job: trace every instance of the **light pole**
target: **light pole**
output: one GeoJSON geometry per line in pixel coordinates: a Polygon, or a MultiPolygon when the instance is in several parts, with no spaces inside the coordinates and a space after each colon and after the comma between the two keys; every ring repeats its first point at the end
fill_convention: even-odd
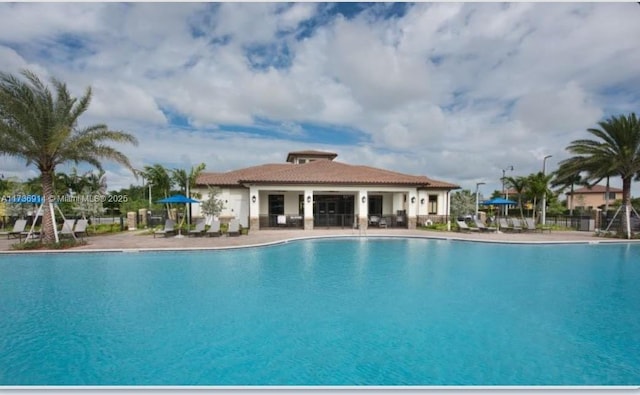
{"type": "Polygon", "coordinates": [[[476,200],[475,215],[475,219],[479,218],[478,217],[479,207],[479,186],[485,184],[485,182],[479,182],[477,183],[476,184],[476,200]]]}
{"type": "Polygon", "coordinates": [[[148,195],[149,203],[149,210],[151,209],[152,203],[152,196],[151,189],[153,184],[150,182],[148,183],[149,193],[149,197],[148,195]]]}
{"type": "MultiPolygon", "coordinates": [[[[545,190],[543,194],[542,204],[542,208],[541,223],[543,226],[546,225],[546,190],[547,186],[545,182],[545,190]]],[[[543,158],[543,165],[542,172],[544,178],[546,171],[546,160],[551,157],[552,157],[552,155],[548,155],[543,158]]]]}
{"type": "MultiPolygon", "coordinates": [[[[514,169],[513,165],[509,165],[504,169],[502,169],[502,192],[505,199],[506,200],[508,200],[508,190],[505,189],[505,174],[507,170],[513,171],[514,169]]],[[[508,214],[508,205],[504,205],[504,212],[505,218],[508,214]]]]}

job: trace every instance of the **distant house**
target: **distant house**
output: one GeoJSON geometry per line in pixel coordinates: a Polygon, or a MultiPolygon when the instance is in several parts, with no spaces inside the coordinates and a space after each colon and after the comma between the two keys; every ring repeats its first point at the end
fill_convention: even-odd
{"type": "MultiPolygon", "coordinates": [[[[208,199],[208,186],[218,187],[221,191],[218,197],[225,205],[220,217],[224,219],[233,217],[238,219],[242,225],[253,229],[268,228],[295,228],[312,229],[316,227],[351,227],[356,225],[363,229],[370,226],[415,228],[418,223],[447,219],[450,211],[450,190],[460,188],[454,184],[421,176],[410,175],[362,165],[352,165],[334,161],[338,154],[321,151],[297,151],[288,153],[285,163],[265,164],[222,173],[202,173],[196,181],[197,187],[193,192],[199,192],[203,199],[208,199]]],[[[199,216],[199,208],[195,207],[194,216],[199,216]]]]}
{"type": "MultiPolygon", "coordinates": [[[[566,193],[567,197],[567,205],[568,209],[576,209],[580,208],[585,209],[596,209],[606,204],[606,187],[601,185],[596,185],[590,188],[586,187],[577,189],[572,193],[570,192],[566,193]]],[[[610,205],[617,199],[621,198],[622,189],[611,187],[609,187],[609,195],[608,200],[610,205]]]]}

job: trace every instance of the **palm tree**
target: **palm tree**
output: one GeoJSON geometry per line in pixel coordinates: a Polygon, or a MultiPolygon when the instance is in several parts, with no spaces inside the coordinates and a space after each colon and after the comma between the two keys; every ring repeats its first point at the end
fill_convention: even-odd
{"type": "Polygon", "coordinates": [[[598,122],[599,128],[591,128],[586,131],[597,139],[583,139],[572,141],[566,149],[576,156],[567,160],[573,160],[575,165],[591,173],[590,178],[603,178],[614,174],[620,176],[623,184],[622,203],[625,208],[625,214],[623,218],[622,225],[627,237],[631,239],[630,218],[631,196],[631,186],[633,178],[640,179],[640,123],[635,113],[628,115],[613,116],[605,121],[598,122]]]}
{"type": "Polygon", "coordinates": [[[528,195],[532,198],[534,210],[532,216],[535,223],[537,210],[536,210],[538,199],[543,197],[544,195],[549,196],[553,196],[553,191],[550,190],[548,186],[553,174],[549,174],[547,175],[541,172],[530,174],[527,178],[526,185],[527,183],[527,188],[526,188],[528,195]]]}
{"type": "Polygon", "coordinates": [[[131,169],[130,162],[124,154],[107,144],[108,142],[137,144],[137,139],[129,133],[109,130],[105,124],[98,124],[78,129],[78,119],[88,108],[91,101],[92,92],[90,86],[79,99],[72,97],[65,83],[53,78],[51,82],[54,93],[31,71],[25,70],[20,73],[27,81],[0,71],[0,154],[24,158],[28,165],[35,165],[40,172],[45,203],[43,221],[43,241],[51,244],[54,240],[54,225],[50,209],[54,196],[53,182],[56,166],[69,161],[76,163],[85,162],[102,170],[101,160],[107,159],[115,161],[131,169]]]}
{"type": "MultiPolygon", "coordinates": [[[[148,183],[151,183],[154,191],[159,191],[164,198],[168,198],[173,184],[173,180],[166,168],[160,164],[155,164],[151,166],[144,166],[144,170],[139,173],[146,179],[148,183]]],[[[170,218],[174,219],[171,213],[170,206],[167,202],[166,207],[168,215],[170,218]]]]}
{"type": "MultiPolygon", "coordinates": [[[[191,192],[196,186],[196,181],[198,177],[206,167],[206,163],[201,163],[197,166],[191,168],[188,174],[185,169],[172,169],[172,178],[181,190],[185,196],[191,198],[191,192]]],[[[188,206],[188,218],[190,224],[191,212],[191,204],[185,206],[185,212],[188,206]]]]}
{"type": "Polygon", "coordinates": [[[506,186],[515,190],[518,197],[518,205],[520,210],[521,218],[524,218],[523,206],[522,202],[522,198],[526,191],[528,186],[528,181],[526,177],[518,176],[516,177],[505,177],[504,181],[506,186]]]}
{"type": "Polygon", "coordinates": [[[563,166],[561,165],[558,170],[553,173],[553,177],[551,181],[551,187],[559,187],[558,194],[569,188],[570,190],[569,196],[571,200],[568,204],[569,210],[569,215],[572,216],[574,204],[573,200],[575,185],[584,186],[588,185],[588,182],[581,175],[582,171],[573,168],[571,164],[566,164],[563,166]]]}

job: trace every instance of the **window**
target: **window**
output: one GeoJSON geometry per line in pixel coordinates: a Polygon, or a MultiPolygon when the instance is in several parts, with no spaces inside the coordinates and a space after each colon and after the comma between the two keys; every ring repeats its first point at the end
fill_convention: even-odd
{"type": "Polygon", "coordinates": [[[428,214],[433,215],[437,214],[438,195],[429,195],[428,198],[428,214]]]}
{"type": "Polygon", "coordinates": [[[382,196],[378,195],[369,195],[369,200],[368,211],[369,215],[382,215],[382,196]]]}
{"type": "Polygon", "coordinates": [[[298,159],[298,164],[303,164],[307,162],[307,160],[305,159],[298,159]]]}
{"type": "Polygon", "coordinates": [[[284,195],[269,195],[268,198],[268,203],[269,215],[280,215],[284,214],[284,195]]]}
{"type": "MultiPolygon", "coordinates": [[[[615,200],[616,198],[616,193],[614,192],[609,192],[609,198],[607,199],[611,200],[615,200]]],[[[606,191],[604,194],[604,198],[606,201],[606,191]]]]}

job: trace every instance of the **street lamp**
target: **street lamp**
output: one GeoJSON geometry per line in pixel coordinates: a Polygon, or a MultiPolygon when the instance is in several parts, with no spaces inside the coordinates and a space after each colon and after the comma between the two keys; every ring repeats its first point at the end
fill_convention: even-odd
{"type": "Polygon", "coordinates": [[[150,182],[148,183],[149,193],[149,197],[148,195],[149,203],[149,209],[151,209],[152,203],[152,199],[151,188],[153,184],[150,182]]]}
{"type": "MultiPolygon", "coordinates": [[[[545,182],[545,190],[543,194],[542,204],[542,208],[541,223],[543,226],[546,225],[546,188],[547,186],[545,182]]],[[[546,160],[551,157],[552,157],[552,155],[548,155],[543,158],[543,165],[542,172],[543,176],[545,176],[546,170],[546,160]]]]}
{"type": "Polygon", "coordinates": [[[478,217],[479,205],[479,197],[478,199],[479,193],[479,186],[485,184],[485,182],[480,182],[476,183],[476,202],[475,215],[475,219],[479,218],[478,217]]]}
{"type": "MultiPolygon", "coordinates": [[[[502,192],[505,199],[508,200],[508,190],[505,189],[505,174],[507,170],[514,171],[514,168],[511,164],[504,169],[502,169],[502,192]]],[[[508,216],[508,205],[504,205],[504,213],[505,217],[508,216]]]]}

